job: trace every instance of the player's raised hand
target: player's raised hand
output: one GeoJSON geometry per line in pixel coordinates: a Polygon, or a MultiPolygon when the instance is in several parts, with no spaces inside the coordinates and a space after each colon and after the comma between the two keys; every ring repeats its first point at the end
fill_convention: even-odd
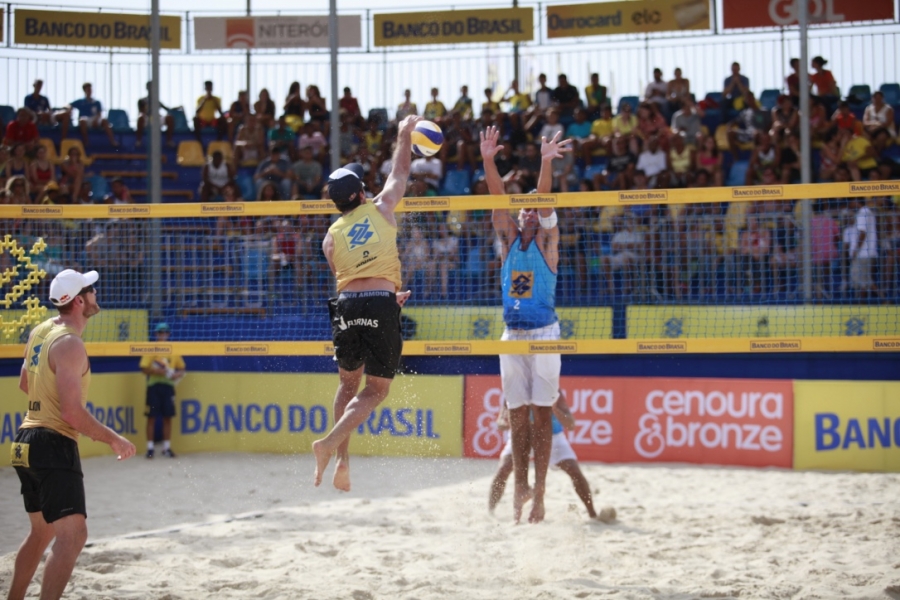
{"type": "Polygon", "coordinates": [[[546,137],[542,137],[541,152],[542,159],[553,159],[562,158],[564,153],[573,151],[570,145],[572,141],[571,139],[559,140],[563,132],[557,132],[550,141],[546,137]]]}
{"type": "Polygon", "coordinates": [[[483,159],[492,159],[498,152],[505,147],[502,145],[496,145],[499,139],[500,133],[498,128],[494,126],[489,126],[486,130],[479,133],[480,137],[480,148],[483,159]]]}
{"type": "Polygon", "coordinates": [[[411,133],[415,127],[415,124],[420,121],[424,120],[423,117],[416,115],[408,115],[399,123],[398,128],[398,135],[407,134],[407,135],[411,133]]]}

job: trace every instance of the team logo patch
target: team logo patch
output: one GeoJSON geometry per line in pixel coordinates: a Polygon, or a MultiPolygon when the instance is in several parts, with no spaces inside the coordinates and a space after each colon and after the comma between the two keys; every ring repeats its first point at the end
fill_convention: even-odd
{"type": "Polygon", "coordinates": [[[380,242],[380,238],[376,229],[368,216],[342,232],[349,249],[351,251],[363,246],[380,242]]]}
{"type": "Polygon", "coordinates": [[[27,468],[30,466],[29,457],[29,443],[23,443],[13,442],[10,448],[10,458],[11,466],[16,467],[23,467],[27,468]]]}
{"type": "Polygon", "coordinates": [[[512,271],[510,291],[509,292],[510,296],[520,299],[531,298],[534,284],[534,275],[533,271],[512,271]]]}

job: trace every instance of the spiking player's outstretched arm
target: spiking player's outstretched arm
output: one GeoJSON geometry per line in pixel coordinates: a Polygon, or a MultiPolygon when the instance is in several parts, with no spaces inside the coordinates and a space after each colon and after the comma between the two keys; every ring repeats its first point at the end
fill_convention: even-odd
{"type": "MultiPolygon", "coordinates": [[[[498,145],[499,131],[495,126],[490,126],[484,131],[480,132],[480,148],[483,160],[486,182],[491,195],[502,195],[506,192],[502,179],[496,166],[494,158],[499,151],[503,149],[503,145],[498,145]]],[[[499,237],[503,246],[504,257],[509,244],[515,237],[518,228],[506,209],[496,209],[492,212],[492,221],[495,232],[499,237]]]]}
{"type": "MultiPolygon", "coordinates": [[[[552,139],[542,138],[541,151],[541,168],[538,182],[537,193],[542,194],[550,193],[552,189],[553,169],[552,160],[562,158],[564,153],[571,152],[571,139],[560,140],[562,133],[558,131],[552,139]]],[[[539,211],[541,227],[540,240],[541,249],[549,267],[553,272],[557,271],[559,256],[559,230],[557,226],[558,218],[554,208],[540,208],[539,211]]]]}

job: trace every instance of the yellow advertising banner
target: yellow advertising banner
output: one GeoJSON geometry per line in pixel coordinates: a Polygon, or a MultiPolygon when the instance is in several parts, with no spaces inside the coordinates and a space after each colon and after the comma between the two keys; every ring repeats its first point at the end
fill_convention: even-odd
{"type": "Polygon", "coordinates": [[[794,381],[794,417],[794,469],[821,469],[900,472],[900,382],[842,381],[794,381]]]}
{"type": "MultiPolygon", "coordinates": [[[[188,373],[176,389],[176,413],[172,429],[172,446],[179,453],[220,452],[308,453],[314,440],[323,437],[334,424],[332,401],[338,381],[337,374],[192,373],[188,362],[188,373]]],[[[351,438],[351,452],[358,455],[452,457],[462,457],[463,376],[399,376],[394,380],[389,398],[376,409],[351,438]]],[[[137,444],[142,454],[146,428],[145,406],[146,378],[142,373],[99,374],[92,377],[87,408],[97,419],[137,444]]],[[[27,398],[18,388],[18,377],[0,378],[0,466],[9,466],[9,446],[27,411],[27,398]]],[[[110,454],[108,447],[81,436],[79,446],[83,457],[110,454]]]]}
{"type": "MultiPolygon", "coordinates": [[[[20,9],[16,9],[14,43],[22,44],[104,47],[117,47],[148,48],[150,43],[150,16],[137,14],[107,13],[89,13],[20,9]]],[[[177,16],[160,16],[160,35],[161,49],[181,49],[181,18],[177,16]]]]}
{"type": "Polygon", "coordinates": [[[511,8],[505,9],[462,10],[407,13],[374,14],[374,46],[390,46],[487,42],[518,42],[531,41],[533,37],[533,8],[511,8]]]}
{"type": "Polygon", "coordinates": [[[644,0],[640,1],[608,2],[592,4],[559,5],[547,7],[547,38],[660,32],[664,31],[707,30],[711,28],[710,19],[709,0],[644,0]]]}
{"type": "MultiPolygon", "coordinates": [[[[455,306],[449,309],[445,307],[405,307],[402,314],[415,322],[415,336],[411,339],[433,341],[492,340],[500,340],[504,327],[502,306],[455,306]]],[[[612,339],[612,308],[605,307],[595,308],[568,307],[556,309],[559,319],[562,340],[612,339]]]]}
{"type": "Polygon", "coordinates": [[[765,342],[786,339],[801,343],[799,338],[816,337],[841,337],[886,336],[891,339],[900,336],[900,307],[818,305],[820,306],[761,306],[629,306],[627,310],[627,337],[633,339],[695,338],[752,338],[759,344],[758,348],[748,347],[747,350],[767,350],[765,342]]]}

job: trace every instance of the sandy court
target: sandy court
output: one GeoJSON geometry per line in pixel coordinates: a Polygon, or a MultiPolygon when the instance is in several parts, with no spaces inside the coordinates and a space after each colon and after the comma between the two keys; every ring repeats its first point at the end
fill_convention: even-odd
{"type": "MultiPolygon", "coordinates": [[[[218,454],[185,456],[173,461],[136,459],[122,465],[107,457],[84,460],[91,540],[78,562],[66,598],[152,599],[239,598],[381,599],[610,598],[900,598],[900,474],[823,473],[685,466],[583,465],[599,506],[613,505],[619,518],[611,525],[589,521],[567,477],[557,470],[549,475],[546,524],[512,526],[510,488],[494,517],[486,512],[487,491],[495,462],[458,459],[356,458],[353,463],[354,491],[349,494],[311,487],[312,456],[218,454]]],[[[5,594],[16,548],[26,531],[26,519],[12,468],[0,470],[0,595],[5,594]]]]}

